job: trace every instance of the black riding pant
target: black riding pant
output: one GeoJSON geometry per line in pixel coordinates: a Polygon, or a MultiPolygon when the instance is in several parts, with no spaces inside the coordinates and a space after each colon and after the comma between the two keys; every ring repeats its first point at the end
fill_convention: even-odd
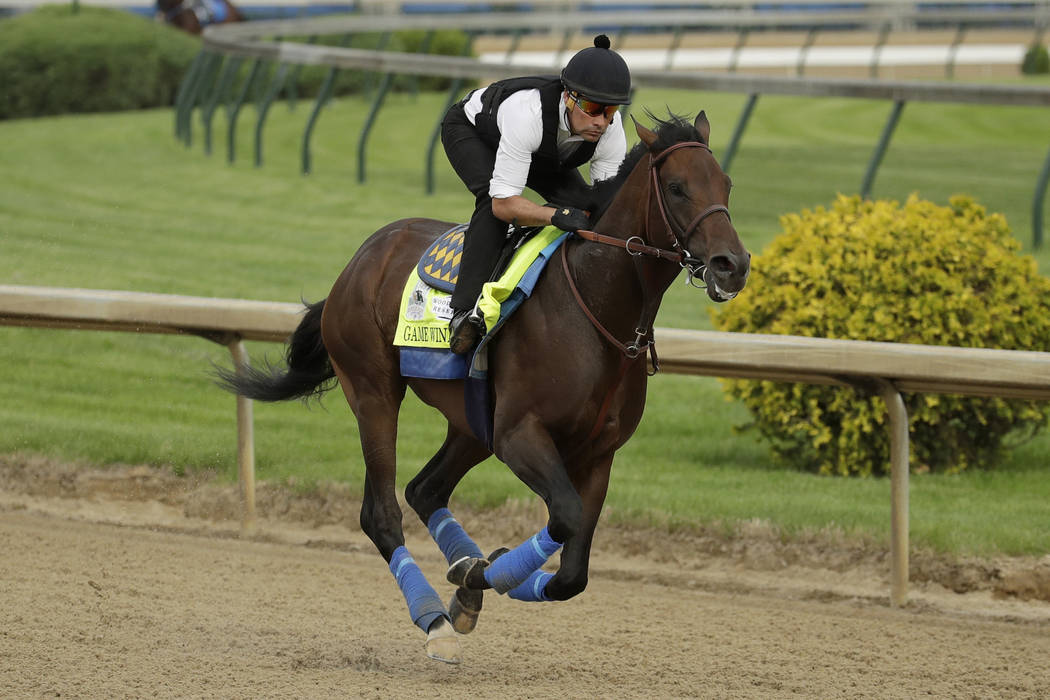
{"type": "MultiPolygon", "coordinates": [[[[475,197],[475,208],[465,235],[463,255],[461,259],[458,279],[451,301],[452,307],[457,310],[467,310],[473,308],[485,282],[490,281],[508,232],[508,224],[493,215],[491,198],[488,193],[490,181],[495,167],[496,150],[484,142],[465,115],[461,102],[450,108],[442,123],[441,140],[450,164],[475,197]]],[[[550,202],[567,205],[574,203],[563,199],[580,192],[585,183],[575,167],[559,171],[538,170],[534,167],[529,173],[527,186],[550,202]]]]}

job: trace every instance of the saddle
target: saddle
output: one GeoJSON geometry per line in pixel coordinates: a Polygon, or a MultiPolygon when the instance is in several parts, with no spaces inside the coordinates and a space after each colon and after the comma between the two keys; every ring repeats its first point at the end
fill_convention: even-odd
{"type": "MultiPolygon", "coordinates": [[[[444,292],[452,293],[458,280],[459,266],[461,260],[467,224],[459,224],[442,234],[429,246],[417,265],[417,272],[421,280],[431,287],[444,292]]],[[[536,226],[532,227],[510,227],[493,273],[488,282],[497,282],[505,272],[515,251],[528,240],[547,227],[536,226]]]]}
{"type": "MultiPolygon", "coordinates": [[[[444,232],[430,245],[408,277],[403,295],[394,345],[404,348],[415,348],[447,352],[449,339],[448,323],[454,313],[449,302],[458,277],[466,225],[461,224],[444,232]]],[[[484,285],[479,305],[487,329],[486,338],[494,333],[504,319],[531,293],[538,271],[528,274],[537,262],[540,270],[552,251],[544,252],[552,244],[563,239],[567,234],[553,227],[511,228],[491,279],[484,285]],[[503,308],[520,286],[519,300],[512,306],[503,308]]],[[[413,352],[402,352],[402,375],[432,378],[460,378],[466,374],[466,362],[458,373],[449,374],[457,364],[452,359],[431,357],[421,366],[405,366],[415,359],[413,352]],[[425,366],[439,361],[445,368],[437,373],[425,366]]]]}

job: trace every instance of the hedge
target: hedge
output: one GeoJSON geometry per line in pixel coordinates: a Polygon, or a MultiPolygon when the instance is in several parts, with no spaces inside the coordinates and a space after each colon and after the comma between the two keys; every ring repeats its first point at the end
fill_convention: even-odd
{"type": "Polygon", "coordinates": [[[7,119],[76,112],[113,111],[171,105],[183,74],[199,50],[199,40],[182,32],[125,11],[81,6],[75,14],[69,4],[42,7],[0,22],[0,118],[7,119]]]}
{"type": "MultiPolygon", "coordinates": [[[[50,5],[0,21],[0,119],[24,118],[66,113],[131,110],[172,105],[180,82],[201,47],[200,38],[126,11],[82,6],[75,13],[71,5],[50,5]]],[[[295,86],[289,86],[299,97],[315,97],[329,69],[325,66],[307,66],[296,72],[295,86]]],[[[333,94],[345,95],[369,89],[376,84],[376,75],[343,69],[338,75],[333,94]]],[[[457,31],[434,32],[428,51],[433,53],[460,55],[466,47],[467,35],[457,31]]],[[[348,45],[360,48],[376,48],[383,39],[377,34],[358,34],[351,37],[323,36],[319,42],[330,45],[348,45]]],[[[389,50],[416,51],[422,46],[424,31],[394,33],[384,44],[389,50]]],[[[398,75],[393,89],[448,89],[450,79],[432,77],[415,79],[398,75]]],[[[239,82],[247,77],[249,60],[240,68],[239,82]]],[[[265,80],[256,80],[254,97],[265,88],[265,80]]],[[[273,66],[268,66],[263,77],[272,75],[273,66]]]]}
{"type": "Polygon", "coordinates": [[[1021,68],[1022,73],[1027,75],[1038,74],[1045,74],[1050,73],[1050,54],[1045,46],[1037,44],[1029,47],[1024,56],[1021,68]]]}
{"type": "MultiPolygon", "coordinates": [[[[954,197],[946,208],[912,196],[903,204],[840,196],[829,209],[819,208],[781,217],[783,233],[753,261],[749,287],[714,317],[720,330],[952,346],[1050,351],[1050,280],[1039,275],[1032,257],[1018,254],[1019,247],[1002,215],[990,214],[969,197],[954,197]]],[[[879,398],[843,388],[730,379],[724,383],[729,394],[745,402],[759,431],[772,442],[774,453],[784,462],[799,469],[829,474],[864,475],[884,473],[889,465],[885,407],[879,398]]],[[[1050,405],[1044,402],[909,393],[904,397],[910,420],[912,469],[951,473],[974,467],[993,467],[1008,436],[1038,431],[1048,424],[1050,405]]]]}

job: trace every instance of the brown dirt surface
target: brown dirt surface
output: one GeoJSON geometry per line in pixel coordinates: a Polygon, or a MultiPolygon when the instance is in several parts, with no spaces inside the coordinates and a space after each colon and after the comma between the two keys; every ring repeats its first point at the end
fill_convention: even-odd
{"type": "MultiPolygon", "coordinates": [[[[23,457],[0,457],[0,697],[9,698],[243,698],[336,697],[535,698],[775,698],[1050,697],[1050,558],[959,561],[913,551],[909,604],[890,608],[885,551],[827,534],[789,541],[758,522],[729,534],[643,530],[604,523],[598,528],[588,589],[570,602],[530,605],[488,594],[477,631],[461,640],[464,664],[452,666],[429,660],[388,569],[356,525],[358,505],[345,487],[325,487],[307,494],[261,484],[258,527],[251,537],[240,536],[236,488],[148,467],[94,468],[23,457]]],[[[494,511],[455,510],[467,529],[486,547],[515,544],[539,528],[545,516],[541,506],[513,504],[494,511]]],[[[408,547],[443,597],[453,590],[443,579],[445,562],[416,519],[406,514],[408,547]]]]}

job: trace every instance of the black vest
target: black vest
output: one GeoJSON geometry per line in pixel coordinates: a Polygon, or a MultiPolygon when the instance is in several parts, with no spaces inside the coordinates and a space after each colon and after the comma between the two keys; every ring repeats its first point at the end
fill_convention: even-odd
{"type": "Polygon", "coordinates": [[[543,134],[539,149],[534,153],[530,173],[539,171],[554,172],[575,168],[589,161],[593,156],[596,146],[593,142],[581,141],[576,149],[562,161],[559,156],[557,144],[557,134],[562,106],[561,94],[563,89],[559,76],[536,76],[506,79],[492,84],[486,89],[482,97],[482,108],[475,118],[475,128],[485,143],[495,150],[498,146],[501,135],[497,125],[496,114],[502,102],[515,92],[528,89],[538,89],[540,93],[543,134]]]}

